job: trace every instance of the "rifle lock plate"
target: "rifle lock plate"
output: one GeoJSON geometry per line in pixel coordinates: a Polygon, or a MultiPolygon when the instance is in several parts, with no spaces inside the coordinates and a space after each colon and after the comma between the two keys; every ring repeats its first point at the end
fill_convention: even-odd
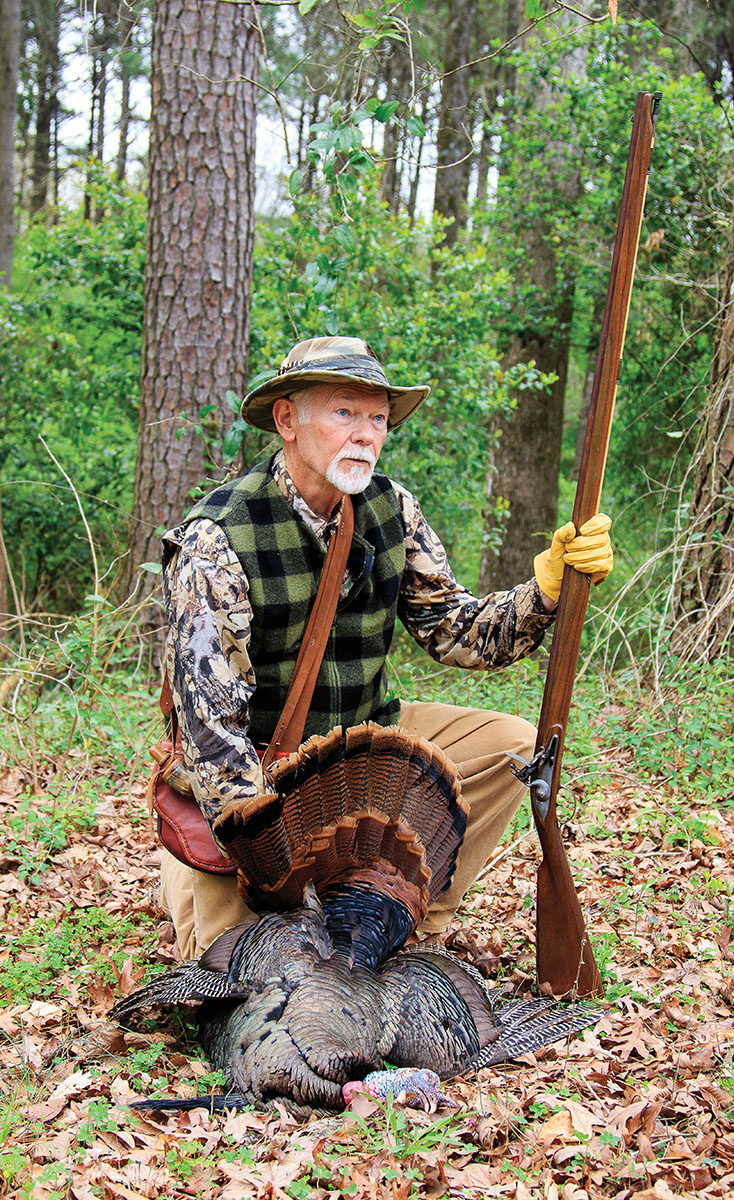
{"type": "Polygon", "coordinates": [[[533,803],[542,821],[546,819],[549,808],[553,774],[558,755],[559,743],[559,735],[555,732],[551,737],[547,747],[541,747],[530,761],[522,756],[507,752],[507,756],[514,761],[509,768],[515,776],[530,789],[533,803]]]}

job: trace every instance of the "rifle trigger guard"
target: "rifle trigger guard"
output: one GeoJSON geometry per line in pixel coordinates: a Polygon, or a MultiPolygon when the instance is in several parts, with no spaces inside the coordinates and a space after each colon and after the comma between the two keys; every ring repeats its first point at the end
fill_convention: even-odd
{"type": "Polygon", "coordinates": [[[558,754],[559,742],[559,734],[552,734],[547,748],[541,747],[530,761],[518,755],[507,752],[507,756],[522,766],[510,764],[510,771],[531,790],[532,802],[542,821],[546,819],[550,803],[553,774],[558,754]]]}

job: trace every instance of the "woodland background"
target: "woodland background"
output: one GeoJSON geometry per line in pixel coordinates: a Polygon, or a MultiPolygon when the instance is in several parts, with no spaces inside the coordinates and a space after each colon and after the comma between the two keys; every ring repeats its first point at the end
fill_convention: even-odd
{"type": "MultiPolygon", "coordinates": [[[[239,2],[0,0],[0,699],[3,817],[0,960],[3,1091],[0,1163],[5,1190],[20,1195],[373,1195],[729,1195],[734,1159],[731,1047],[734,803],[733,697],[734,333],[734,18],[727,0],[552,4],[529,0],[239,2]],[[637,91],[661,92],[656,141],[602,507],[614,517],[615,573],[592,597],[567,757],[566,834],[613,1010],[595,1034],[503,1077],[457,1086],[458,1109],[437,1125],[388,1110],[296,1133],[283,1116],[143,1122],[115,1106],[137,1092],[207,1083],[206,1066],[164,1031],[132,1043],[103,1020],[115,993],[174,953],[155,901],[156,848],[147,827],[142,784],[155,718],[162,613],[156,589],[160,536],[204,490],[273,451],[271,442],[238,419],[240,397],[298,339],[326,332],[365,336],[397,382],[430,382],[430,401],[387,442],[381,466],[417,493],[462,582],[487,591],[528,578],[534,554],[570,513],[637,91]]],[[[522,987],[531,981],[534,841],[526,812],[452,933],[454,947],[522,987]]],[[[544,675],[543,653],[496,677],[460,677],[420,658],[399,635],[390,662],[399,694],[537,713],[544,675]]]]}

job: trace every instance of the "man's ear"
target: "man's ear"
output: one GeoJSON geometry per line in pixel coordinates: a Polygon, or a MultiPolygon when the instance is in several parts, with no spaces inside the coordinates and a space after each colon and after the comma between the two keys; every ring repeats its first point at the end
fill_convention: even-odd
{"type": "Polygon", "coordinates": [[[273,417],[277,430],[285,442],[291,442],[295,440],[296,434],[295,423],[297,419],[296,414],[296,405],[286,397],[280,397],[274,402],[272,410],[273,417]]]}

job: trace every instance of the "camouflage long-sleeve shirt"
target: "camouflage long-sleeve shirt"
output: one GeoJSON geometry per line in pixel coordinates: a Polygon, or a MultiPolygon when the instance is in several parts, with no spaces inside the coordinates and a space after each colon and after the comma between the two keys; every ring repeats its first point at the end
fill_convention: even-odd
{"type": "MultiPolygon", "coordinates": [[[[165,534],[166,558],[163,580],[169,619],[167,669],[179,717],[184,755],[198,802],[211,824],[228,803],[264,790],[258,755],[247,735],[249,703],[257,683],[248,652],[252,614],[244,570],[221,529],[208,519],[197,519],[165,534]]],[[[457,583],[441,542],[426,521],[415,497],[396,483],[405,531],[406,562],[398,611],[408,632],[437,662],[470,669],[502,667],[520,659],[537,646],[554,617],[545,610],[536,580],[479,599],[457,583]]],[[[326,542],[334,524],[315,515],[296,490],[280,451],[271,465],[276,481],[298,515],[326,542]]]]}

